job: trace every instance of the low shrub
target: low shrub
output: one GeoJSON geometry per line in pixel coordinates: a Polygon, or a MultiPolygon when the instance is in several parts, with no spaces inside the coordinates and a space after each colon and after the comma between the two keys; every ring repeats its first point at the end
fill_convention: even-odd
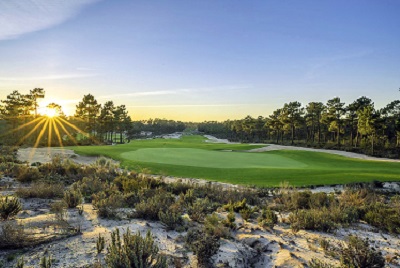
{"type": "Polygon", "coordinates": [[[186,247],[190,249],[197,256],[198,262],[200,267],[210,267],[210,261],[211,257],[217,253],[220,246],[220,242],[216,237],[209,235],[198,229],[189,230],[185,239],[185,243],[186,247]]]}
{"type": "Polygon", "coordinates": [[[100,254],[103,250],[105,246],[105,239],[106,238],[102,237],[99,233],[98,238],[96,241],[96,245],[97,253],[100,254]]]}
{"type": "Polygon", "coordinates": [[[175,201],[175,197],[170,193],[163,190],[159,190],[151,197],[146,199],[142,199],[140,203],[135,206],[135,217],[140,218],[152,220],[159,220],[159,211],[164,211],[168,209],[175,201]]]}
{"type": "Polygon", "coordinates": [[[232,211],[230,211],[227,216],[227,217],[223,222],[223,224],[227,227],[232,230],[235,230],[236,228],[236,222],[235,224],[236,218],[235,213],[232,211]]]}
{"type": "Polygon", "coordinates": [[[63,200],[66,204],[68,208],[75,208],[82,203],[82,199],[83,197],[80,191],[71,189],[72,190],[69,190],[65,191],[63,200]]]}
{"type": "Polygon", "coordinates": [[[108,188],[108,184],[106,182],[102,182],[98,177],[84,177],[79,181],[73,184],[72,188],[76,190],[79,190],[85,198],[102,191],[104,191],[108,188]]]}
{"type": "Polygon", "coordinates": [[[246,198],[245,198],[242,200],[237,202],[231,203],[233,202],[230,202],[226,205],[223,206],[223,209],[227,210],[225,211],[230,211],[239,212],[240,210],[247,209],[248,207],[246,202],[246,198]]]}
{"type": "Polygon", "coordinates": [[[98,214],[100,218],[112,218],[116,217],[118,209],[124,207],[125,205],[125,201],[124,197],[120,192],[116,191],[117,192],[114,192],[109,195],[104,192],[99,192],[98,194],[94,194],[93,197],[92,203],[98,214]]]}
{"type": "Polygon", "coordinates": [[[10,249],[21,248],[30,243],[30,240],[26,234],[23,225],[20,225],[14,222],[8,221],[0,224],[0,249],[10,249]]]}
{"type": "Polygon", "coordinates": [[[241,216],[244,221],[248,221],[250,218],[252,214],[252,210],[250,208],[246,208],[239,211],[239,212],[241,216]]]}
{"type": "Polygon", "coordinates": [[[400,234],[400,217],[397,210],[386,205],[381,203],[376,203],[368,208],[363,218],[366,222],[373,226],[385,231],[392,233],[400,234]]]}
{"type": "Polygon", "coordinates": [[[163,223],[165,225],[167,230],[174,230],[178,227],[183,225],[184,222],[180,213],[177,213],[169,209],[164,212],[160,210],[158,214],[158,217],[162,224],[163,223]]]}
{"type": "Polygon", "coordinates": [[[0,197],[0,218],[3,220],[7,220],[12,217],[16,215],[21,211],[22,207],[21,203],[18,198],[11,196],[7,196],[3,197],[0,197]]]}
{"type": "Polygon", "coordinates": [[[383,257],[381,252],[378,252],[374,249],[369,247],[369,243],[368,239],[364,240],[356,236],[350,236],[346,247],[342,247],[340,251],[340,256],[341,262],[344,267],[373,267],[380,268],[385,266],[385,260],[383,257]]]}
{"type": "Polygon", "coordinates": [[[295,232],[300,229],[313,230],[325,232],[332,232],[337,229],[337,225],[332,220],[330,216],[330,210],[326,209],[321,209],[301,210],[294,212],[289,215],[289,221],[291,225],[292,230],[295,232]]]}
{"type": "Polygon", "coordinates": [[[59,198],[63,197],[64,189],[63,185],[59,183],[55,184],[56,183],[39,182],[35,182],[29,187],[21,187],[16,190],[16,195],[21,198],[41,198],[46,199],[59,198]]]}
{"type": "Polygon", "coordinates": [[[128,227],[128,229],[121,239],[119,229],[112,232],[111,237],[111,242],[107,248],[107,253],[105,257],[105,261],[108,267],[113,268],[118,268],[122,267],[129,268],[145,268],[143,267],[152,268],[168,268],[166,258],[158,253],[159,249],[154,240],[150,231],[148,231],[145,237],[142,237],[140,233],[132,234],[128,227]]]}
{"type": "Polygon", "coordinates": [[[64,201],[58,201],[53,203],[52,202],[50,210],[53,214],[54,213],[56,220],[60,222],[64,222],[66,217],[66,208],[67,206],[64,201]]]}
{"type": "Polygon", "coordinates": [[[39,180],[40,179],[43,177],[39,170],[35,167],[31,167],[24,165],[15,165],[13,170],[14,176],[18,182],[25,183],[39,180]]]}
{"type": "Polygon", "coordinates": [[[219,238],[223,237],[224,238],[229,238],[230,236],[230,229],[225,225],[225,221],[218,216],[218,215],[214,213],[210,215],[208,215],[205,219],[204,223],[204,227],[203,229],[206,234],[214,237],[219,238]]]}
{"type": "Polygon", "coordinates": [[[308,267],[311,268],[340,268],[333,265],[326,263],[318,259],[312,258],[314,259],[310,259],[312,260],[308,262],[308,267]]]}
{"type": "Polygon", "coordinates": [[[278,218],[274,211],[273,211],[270,209],[263,209],[260,216],[257,219],[260,226],[264,228],[273,228],[278,222],[278,218]]]}
{"type": "Polygon", "coordinates": [[[213,212],[217,209],[218,205],[218,204],[214,203],[211,201],[206,197],[207,198],[200,198],[196,200],[193,204],[188,207],[187,211],[189,216],[193,221],[200,222],[204,221],[205,216],[213,212]]]}

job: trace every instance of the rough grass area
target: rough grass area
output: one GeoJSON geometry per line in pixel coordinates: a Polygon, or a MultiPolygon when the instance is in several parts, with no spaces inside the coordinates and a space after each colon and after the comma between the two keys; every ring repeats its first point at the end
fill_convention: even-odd
{"type": "Polygon", "coordinates": [[[400,181],[400,163],[377,161],[370,161],[348,158],[331,154],[301,151],[273,151],[261,153],[255,153],[239,152],[260,147],[252,145],[240,144],[217,144],[205,142],[205,138],[201,136],[185,136],[181,139],[160,139],[132,141],[128,144],[109,146],[84,146],[71,148],[78,154],[91,155],[102,155],[121,161],[122,166],[136,170],[149,169],[151,173],[184,177],[201,178],[239,184],[263,186],[277,186],[283,181],[287,181],[296,186],[310,185],[343,184],[353,182],[366,182],[375,180],[386,181],[400,181]]]}

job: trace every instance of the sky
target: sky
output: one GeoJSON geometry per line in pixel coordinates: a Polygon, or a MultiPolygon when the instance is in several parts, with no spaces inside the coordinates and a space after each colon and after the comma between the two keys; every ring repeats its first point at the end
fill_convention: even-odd
{"type": "Polygon", "coordinates": [[[198,1],[176,0],[142,1],[130,0],[0,0],[0,100],[15,90],[25,94],[35,87],[45,88],[46,98],[42,104],[53,102],[62,105],[65,113],[73,115],[77,103],[87,94],[92,94],[101,104],[111,99],[117,105],[126,105],[133,120],[160,118],[188,121],[238,119],[247,116],[267,116],[290,101],[299,101],[304,105],[312,101],[324,102],[338,95],[347,104],[362,96],[370,96],[378,109],[400,97],[400,0],[344,0],[326,1],[294,0],[278,1],[206,0],[198,1]]]}

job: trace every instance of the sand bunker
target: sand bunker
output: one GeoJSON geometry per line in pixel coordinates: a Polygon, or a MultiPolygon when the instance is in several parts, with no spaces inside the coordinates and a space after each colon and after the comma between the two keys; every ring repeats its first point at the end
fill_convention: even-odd
{"type": "Polygon", "coordinates": [[[62,148],[23,148],[18,150],[18,159],[21,161],[25,161],[29,163],[39,162],[44,163],[51,162],[51,160],[54,156],[59,155],[66,158],[69,158],[75,162],[81,164],[90,164],[96,161],[97,157],[87,156],[83,156],[75,154],[73,150],[66,149],[62,148]]]}

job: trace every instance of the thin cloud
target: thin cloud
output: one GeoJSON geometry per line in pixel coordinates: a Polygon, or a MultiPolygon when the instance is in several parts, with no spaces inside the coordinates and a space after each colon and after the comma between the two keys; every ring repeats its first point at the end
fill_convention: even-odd
{"type": "Polygon", "coordinates": [[[180,93],[182,91],[172,90],[166,90],[164,91],[149,91],[135,92],[123,94],[115,94],[111,95],[99,96],[98,99],[109,99],[121,97],[128,97],[147,96],[168,95],[171,95],[180,93]]]}
{"type": "Polygon", "coordinates": [[[129,108],[168,108],[187,107],[232,107],[243,106],[247,106],[252,105],[250,106],[259,105],[266,105],[264,104],[184,104],[180,105],[140,105],[126,106],[129,108]]]}
{"type": "Polygon", "coordinates": [[[10,0],[0,1],[0,40],[13,39],[25,34],[49,28],[56,25],[60,24],[74,16],[86,6],[99,0],[20,0],[16,1],[10,0]]]}
{"type": "Polygon", "coordinates": [[[28,77],[0,77],[0,81],[4,81],[19,82],[24,81],[51,80],[58,80],[71,79],[84,78],[97,76],[97,74],[61,74],[57,75],[42,76],[28,77]]]}
{"type": "Polygon", "coordinates": [[[231,85],[226,86],[205,87],[199,88],[184,88],[172,90],[163,90],[149,91],[145,91],[126,93],[107,95],[103,96],[99,96],[98,99],[110,99],[124,97],[130,97],[147,96],[170,95],[182,94],[187,93],[204,92],[215,91],[238,90],[245,89],[249,89],[252,87],[249,85],[237,86],[231,85]]]}
{"type": "Polygon", "coordinates": [[[365,49],[353,53],[338,55],[320,59],[315,63],[311,66],[311,67],[307,72],[305,76],[306,79],[313,79],[317,77],[320,70],[330,65],[338,62],[367,56],[375,52],[371,49],[365,49]]]}

